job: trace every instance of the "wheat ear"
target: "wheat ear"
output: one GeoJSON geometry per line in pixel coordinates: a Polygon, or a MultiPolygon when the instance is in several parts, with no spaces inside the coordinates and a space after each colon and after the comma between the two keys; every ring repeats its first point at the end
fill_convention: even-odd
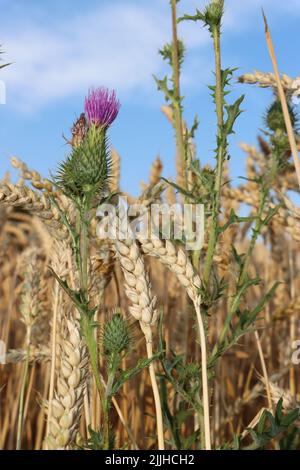
{"type": "Polygon", "coordinates": [[[51,231],[54,238],[61,239],[66,239],[69,237],[67,229],[61,222],[61,216],[57,210],[51,206],[51,202],[49,198],[46,194],[40,194],[24,186],[16,185],[0,182],[0,205],[11,207],[23,207],[24,209],[40,218],[43,222],[51,231]]]}
{"type": "MultiPolygon", "coordinates": [[[[120,236],[115,244],[117,253],[125,279],[125,290],[128,298],[132,304],[129,308],[131,314],[139,323],[145,337],[147,353],[149,359],[153,357],[152,336],[152,332],[151,327],[157,323],[158,313],[156,309],[156,297],[152,296],[150,280],[146,272],[143,259],[137,244],[132,237],[124,239],[120,236]]],[[[156,412],[158,441],[159,450],[164,450],[163,421],[161,403],[153,362],[149,364],[149,372],[154,398],[156,412]]],[[[123,226],[120,223],[119,227],[123,226]]]]}
{"type": "Polygon", "coordinates": [[[75,441],[78,430],[81,411],[83,404],[84,392],[87,370],[87,357],[86,348],[80,336],[80,326],[78,320],[74,320],[74,318],[65,316],[62,321],[62,334],[59,346],[59,364],[55,395],[52,401],[52,413],[49,428],[49,432],[46,441],[49,450],[70,448],[75,441]]]}
{"type": "MultiPolygon", "coordinates": [[[[54,288],[54,310],[52,330],[52,361],[48,409],[47,436],[45,443],[50,450],[68,448],[74,444],[79,425],[88,369],[86,347],[81,337],[79,320],[75,313],[68,297],[64,296],[59,285],[55,281],[54,288]],[[54,372],[57,371],[55,380],[54,372]]],[[[56,273],[64,279],[71,273],[70,261],[71,251],[67,243],[63,242],[56,242],[53,246],[52,265],[56,273]]]]}
{"type": "Polygon", "coordinates": [[[21,268],[25,268],[23,290],[21,297],[21,304],[20,306],[21,318],[26,328],[26,338],[25,343],[26,349],[26,353],[23,370],[19,400],[18,417],[17,438],[16,449],[21,450],[22,433],[23,431],[25,411],[24,413],[24,401],[29,370],[29,366],[30,348],[32,343],[33,329],[36,323],[39,319],[40,314],[42,310],[39,294],[40,294],[40,275],[37,251],[35,248],[30,248],[24,251],[21,263],[25,265],[21,268]]]}

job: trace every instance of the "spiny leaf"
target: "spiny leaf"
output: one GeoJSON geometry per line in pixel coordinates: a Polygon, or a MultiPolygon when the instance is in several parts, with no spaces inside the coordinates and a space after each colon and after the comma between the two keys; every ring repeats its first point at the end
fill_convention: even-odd
{"type": "Polygon", "coordinates": [[[115,395],[125,382],[126,382],[142,371],[143,369],[147,367],[156,359],[161,356],[161,352],[159,352],[151,357],[150,359],[140,359],[136,365],[136,366],[125,371],[122,370],[116,380],[112,388],[111,395],[115,395]]]}
{"type": "Polygon", "coordinates": [[[153,75],[153,77],[157,85],[158,90],[163,92],[165,96],[166,101],[169,101],[173,102],[174,98],[174,90],[170,89],[168,86],[168,77],[166,76],[161,80],[157,78],[157,77],[153,75]]]}
{"type": "Polygon", "coordinates": [[[200,21],[205,21],[205,16],[199,11],[201,10],[196,9],[196,14],[194,15],[190,15],[186,14],[181,17],[178,18],[177,22],[179,23],[183,21],[195,21],[193,22],[200,21]]]}
{"type": "Polygon", "coordinates": [[[224,131],[227,136],[233,133],[234,133],[233,128],[234,125],[236,120],[240,115],[243,111],[239,108],[244,99],[244,95],[243,95],[235,101],[232,105],[225,105],[226,113],[227,111],[227,119],[224,125],[224,131]]]}
{"type": "Polygon", "coordinates": [[[271,412],[265,409],[255,429],[247,429],[252,439],[252,443],[249,445],[243,448],[243,450],[251,450],[264,449],[271,442],[280,435],[287,432],[289,428],[299,417],[299,408],[292,410],[284,416],[283,412],[283,399],[281,398],[277,404],[274,417],[271,412]]]}

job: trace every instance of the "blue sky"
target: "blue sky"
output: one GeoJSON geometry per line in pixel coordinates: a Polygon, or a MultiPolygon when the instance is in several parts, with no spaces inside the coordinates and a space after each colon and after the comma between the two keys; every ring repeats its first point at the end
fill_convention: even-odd
{"type": "MultiPolygon", "coordinates": [[[[152,74],[162,77],[166,71],[157,51],[162,44],[170,39],[170,20],[168,0],[55,0],[0,0],[0,15],[1,19],[0,40],[6,52],[5,58],[14,64],[1,72],[0,79],[5,81],[7,93],[7,105],[0,105],[0,178],[10,167],[9,158],[14,154],[46,176],[68,152],[61,134],[68,135],[72,123],[82,110],[84,97],[89,87],[102,85],[116,89],[122,105],[120,114],[110,131],[111,143],[122,156],[122,188],[134,194],[138,194],[140,181],[147,181],[150,164],[159,153],[164,164],[165,177],[172,177],[175,171],[173,131],[160,110],[164,98],[156,89],[152,74]]],[[[268,17],[281,70],[292,76],[298,76],[300,0],[227,0],[223,38],[223,66],[239,67],[238,74],[259,70],[270,71],[271,66],[265,43],[261,11],[263,5],[268,17]]],[[[213,56],[209,34],[196,23],[184,23],[179,26],[179,36],[184,39],[188,49],[182,77],[182,88],[185,99],[185,117],[190,124],[194,115],[198,114],[200,125],[197,137],[198,153],[202,162],[210,161],[215,143],[215,120],[212,103],[207,87],[212,81],[213,56]]],[[[245,158],[239,147],[239,142],[255,143],[258,128],[262,127],[262,115],[271,98],[271,92],[253,87],[234,84],[232,99],[245,92],[244,114],[240,117],[235,136],[231,140],[231,172],[234,179],[243,174],[245,158]]],[[[180,12],[194,13],[196,7],[201,8],[206,2],[202,0],[181,0],[178,6],[180,12]]]]}

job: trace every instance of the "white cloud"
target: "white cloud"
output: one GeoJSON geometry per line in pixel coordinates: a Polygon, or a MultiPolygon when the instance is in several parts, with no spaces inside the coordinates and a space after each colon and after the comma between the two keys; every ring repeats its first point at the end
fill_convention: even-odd
{"type": "Polygon", "coordinates": [[[127,4],[120,7],[101,8],[80,16],[58,22],[53,26],[46,27],[26,18],[18,24],[17,28],[7,30],[2,32],[5,47],[14,62],[14,66],[5,71],[4,77],[13,100],[23,107],[34,107],[45,104],[54,99],[85,91],[90,85],[105,84],[116,88],[121,92],[134,89],[141,86],[148,86],[153,72],[157,72],[160,66],[160,60],[157,54],[158,47],[167,39],[168,29],[166,18],[157,11],[127,4]]]}
{"type": "MultiPolygon", "coordinates": [[[[109,5],[87,10],[84,14],[73,14],[62,18],[54,17],[47,23],[39,21],[40,16],[29,8],[19,11],[19,20],[11,12],[11,18],[6,18],[1,33],[1,41],[5,42],[5,47],[14,63],[13,67],[4,70],[3,74],[6,81],[10,101],[23,110],[32,110],[58,99],[85,92],[90,85],[102,84],[116,88],[120,94],[140,90],[148,90],[153,87],[152,74],[161,74],[162,62],[157,53],[158,48],[170,38],[170,20],[167,3],[160,0],[145,1],[141,0],[122,0],[122,2],[110,2],[109,5]]],[[[250,27],[252,15],[257,13],[262,5],[277,13],[294,9],[300,12],[299,0],[291,0],[287,3],[280,0],[227,0],[226,15],[224,25],[228,33],[250,27]]],[[[189,22],[180,25],[180,34],[192,50],[200,46],[205,47],[210,39],[207,31],[198,24],[189,22]]],[[[194,83],[194,73],[205,69],[206,50],[203,50],[201,61],[192,52],[184,78],[186,83],[194,83]]],[[[179,3],[179,8],[192,13],[196,6],[200,7],[207,2],[200,0],[187,0],[179,3]]]]}

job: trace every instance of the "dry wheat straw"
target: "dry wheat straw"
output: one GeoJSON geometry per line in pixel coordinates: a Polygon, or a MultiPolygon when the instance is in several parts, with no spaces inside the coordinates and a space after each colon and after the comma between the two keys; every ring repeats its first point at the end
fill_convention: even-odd
{"type": "Polygon", "coordinates": [[[265,14],[263,13],[264,20],[265,24],[265,30],[266,40],[274,71],[279,96],[282,108],[285,124],[287,132],[292,154],[296,172],[299,186],[300,189],[300,163],[296,141],[287,102],[287,100],[281,80],[277,61],[273,44],[269,28],[265,14]]]}
{"type": "Polygon", "coordinates": [[[194,305],[196,313],[200,339],[201,349],[201,361],[202,365],[201,369],[202,375],[203,399],[205,440],[206,450],[211,450],[209,406],[209,397],[207,371],[207,356],[205,330],[203,321],[200,309],[201,299],[198,291],[201,285],[200,277],[195,272],[191,262],[181,248],[177,253],[175,248],[171,242],[167,240],[164,242],[158,239],[150,240],[146,240],[141,237],[139,237],[143,250],[146,254],[157,258],[175,274],[191,299],[194,305]]]}

